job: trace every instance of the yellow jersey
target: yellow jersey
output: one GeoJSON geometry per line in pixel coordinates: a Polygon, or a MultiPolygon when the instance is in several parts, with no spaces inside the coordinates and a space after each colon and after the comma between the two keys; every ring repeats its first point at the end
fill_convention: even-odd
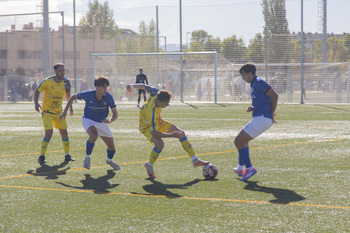
{"type": "Polygon", "coordinates": [[[40,92],[43,92],[42,111],[44,113],[58,114],[62,112],[62,107],[63,97],[65,93],[71,94],[70,93],[70,91],[71,85],[69,80],[65,78],[60,82],[56,82],[55,80],[55,76],[53,76],[45,79],[41,82],[37,90],[40,92]]]}
{"type": "Polygon", "coordinates": [[[159,89],[148,87],[150,88],[146,88],[146,90],[150,95],[146,101],[141,109],[139,116],[139,131],[142,133],[147,129],[151,127],[152,130],[158,130],[159,127],[163,120],[162,119],[160,115],[162,108],[157,106],[156,102],[156,96],[159,90],[159,89]]]}

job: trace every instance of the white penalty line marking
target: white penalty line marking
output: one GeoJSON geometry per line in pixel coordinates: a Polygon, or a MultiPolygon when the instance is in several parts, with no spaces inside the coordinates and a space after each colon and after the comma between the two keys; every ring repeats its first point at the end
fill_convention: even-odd
{"type": "Polygon", "coordinates": [[[261,201],[239,200],[232,199],[216,198],[201,198],[197,197],[169,196],[163,195],[141,194],[128,193],[108,192],[98,192],[87,190],[71,190],[67,189],[47,188],[34,187],[16,186],[4,185],[0,185],[0,187],[7,188],[25,189],[32,190],[42,190],[51,191],[68,192],[79,193],[102,194],[117,195],[130,196],[143,197],[166,198],[176,198],[190,200],[213,201],[232,202],[245,203],[268,204],[279,204],[293,206],[316,207],[322,208],[343,209],[350,209],[350,207],[342,206],[319,205],[310,204],[288,203],[273,203],[265,201],[261,201]]]}

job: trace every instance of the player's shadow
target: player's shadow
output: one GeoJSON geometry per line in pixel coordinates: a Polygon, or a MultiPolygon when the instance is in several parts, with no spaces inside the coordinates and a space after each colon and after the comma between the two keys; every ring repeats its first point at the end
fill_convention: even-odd
{"type": "Polygon", "coordinates": [[[31,170],[27,171],[27,174],[30,174],[36,176],[43,176],[47,178],[45,179],[59,179],[57,178],[61,175],[65,175],[68,169],[69,171],[70,167],[68,167],[62,170],[58,170],[64,167],[68,164],[68,161],[64,161],[64,162],[58,165],[50,166],[44,163],[41,163],[39,168],[38,166],[34,173],[34,170],[31,170]]]}
{"type": "Polygon", "coordinates": [[[164,184],[160,182],[153,179],[147,179],[152,182],[152,184],[144,185],[143,188],[148,194],[145,195],[159,195],[164,196],[168,198],[175,198],[182,197],[182,196],[171,191],[168,190],[171,189],[186,189],[191,186],[198,183],[198,182],[203,180],[198,179],[188,182],[184,184],[164,184]]]}
{"type": "Polygon", "coordinates": [[[287,204],[291,202],[295,202],[300,201],[306,199],[306,198],[302,196],[297,194],[293,191],[286,189],[282,189],[267,187],[258,185],[257,183],[259,182],[255,181],[245,181],[246,185],[247,184],[245,188],[244,189],[252,191],[262,192],[266,193],[270,193],[274,195],[275,199],[269,201],[270,203],[277,204],[287,204]]]}
{"type": "Polygon", "coordinates": [[[93,193],[97,194],[101,194],[110,193],[109,189],[113,188],[118,186],[120,184],[110,184],[109,181],[111,179],[115,176],[115,172],[112,170],[107,170],[107,175],[96,178],[92,178],[90,174],[83,174],[85,175],[85,179],[80,181],[81,182],[83,186],[74,186],[70,185],[60,182],[55,182],[62,185],[64,185],[63,186],[77,189],[86,190],[93,190],[93,193]]]}

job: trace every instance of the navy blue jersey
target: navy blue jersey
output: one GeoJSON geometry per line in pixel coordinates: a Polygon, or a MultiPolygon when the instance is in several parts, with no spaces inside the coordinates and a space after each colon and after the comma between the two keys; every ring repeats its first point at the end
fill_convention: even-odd
{"type": "Polygon", "coordinates": [[[253,114],[252,112],[253,117],[259,116],[263,116],[272,119],[271,108],[271,99],[270,97],[266,95],[266,93],[271,87],[270,85],[260,78],[256,77],[251,84],[251,93],[252,105],[254,108],[253,114]]]}
{"type": "Polygon", "coordinates": [[[110,93],[107,92],[105,96],[99,101],[97,99],[95,94],[96,90],[89,90],[87,91],[81,92],[77,94],[78,99],[82,99],[85,100],[84,117],[92,120],[98,122],[100,122],[108,117],[109,112],[109,108],[117,107],[116,106],[113,97],[110,93]]]}
{"type": "Polygon", "coordinates": [[[145,74],[138,74],[136,77],[136,84],[139,83],[147,84],[148,86],[148,82],[147,77],[145,74]]]}

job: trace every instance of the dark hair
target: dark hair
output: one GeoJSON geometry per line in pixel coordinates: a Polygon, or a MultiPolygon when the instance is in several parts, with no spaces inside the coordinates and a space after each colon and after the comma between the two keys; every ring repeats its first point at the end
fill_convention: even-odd
{"type": "Polygon", "coordinates": [[[62,63],[56,63],[56,65],[55,63],[53,67],[56,72],[60,66],[64,66],[64,64],[62,63]]]}
{"type": "Polygon", "coordinates": [[[250,73],[249,72],[253,74],[254,76],[256,73],[256,66],[252,63],[247,63],[245,64],[240,68],[239,73],[242,74],[242,72],[246,73],[250,73]]]}
{"type": "Polygon", "coordinates": [[[97,76],[94,80],[94,86],[104,86],[104,85],[108,86],[110,85],[109,80],[108,78],[103,76],[104,75],[101,75],[97,76]]]}
{"type": "Polygon", "coordinates": [[[157,100],[163,102],[169,102],[172,97],[173,96],[171,92],[166,90],[160,90],[157,94],[157,100]]]}

